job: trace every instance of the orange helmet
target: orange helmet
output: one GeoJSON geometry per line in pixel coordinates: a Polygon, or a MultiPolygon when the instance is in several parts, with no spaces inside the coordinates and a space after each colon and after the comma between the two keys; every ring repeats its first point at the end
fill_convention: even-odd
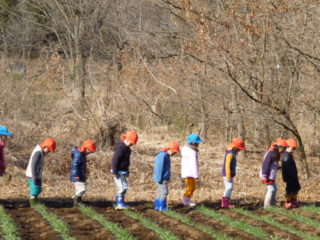
{"type": "Polygon", "coordinates": [[[130,131],[126,132],[126,134],[124,136],[123,135],[121,139],[123,140],[127,139],[131,144],[136,144],[138,140],[138,135],[136,131],[130,131]]]}
{"type": "Polygon", "coordinates": [[[41,148],[48,147],[49,151],[51,152],[55,152],[56,147],[56,143],[54,139],[52,138],[48,138],[46,139],[40,144],[41,148]]]}
{"type": "Polygon", "coordinates": [[[227,149],[228,150],[232,150],[233,148],[237,148],[241,150],[245,149],[245,145],[244,141],[240,138],[233,138],[231,143],[228,144],[227,149]]]}
{"type": "Polygon", "coordinates": [[[290,138],[286,140],[287,145],[290,147],[296,147],[294,148],[298,147],[298,145],[296,141],[292,138],[290,138]]]}
{"type": "Polygon", "coordinates": [[[277,140],[276,138],[275,145],[277,145],[283,147],[284,147],[288,146],[287,141],[285,139],[279,138],[277,140]]]}
{"type": "Polygon", "coordinates": [[[86,149],[87,149],[91,152],[96,152],[96,145],[94,141],[90,140],[85,140],[82,145],[81,148],[82,151],[82,148],[84,152],[85,150],[86,149]]]}
{"type": "Polygon", "coordinates": [[[180,152],[180,148],[178,143],[174,141],[172,142],[170,142],[167,146],[166,148],[170,149],[174,152],[179,153],[180,152]]]}

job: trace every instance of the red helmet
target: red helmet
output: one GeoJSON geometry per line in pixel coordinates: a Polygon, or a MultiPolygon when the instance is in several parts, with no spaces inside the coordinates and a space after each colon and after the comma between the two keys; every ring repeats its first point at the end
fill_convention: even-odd
{"type": "Polygon", "coordinates": [[[138,140],[138,135],[136,131],[130,131],[126,132],[126,134],[124,136],[123,135],[121,139],[123,140],[127,139],[131,144],[136,144],[138,140]]]}
{"type": "Polygon", "coordinates": [[[48,138],[46,139],[40,144],[41,148],[48,147],[49,151],[51,152],[55,152],[56,147],[56,143],[54,139],[52,138],[48,138]]]}
{"type": "Polygon", "coordinates": [[[82,145],[82,147],[87,149],[91,152],[96,152],[96,145],[94,141],[90,140],[85,140],[82,145]]]}
{"type": "Polygon", "coordinates": [[[296,147],[294,148],[298,147],[298,145],[296,141],[292,138],[290,138],[286,140],[287,145],[290,147],[296,147]]]}

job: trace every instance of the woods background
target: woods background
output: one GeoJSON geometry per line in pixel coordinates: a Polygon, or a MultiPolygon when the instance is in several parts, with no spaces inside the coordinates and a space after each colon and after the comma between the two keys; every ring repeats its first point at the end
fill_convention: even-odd
{"type": "MultiPolygon", "coordinates": [[[[199,133],[206,141],[205,147],[219,147],[208,151],[203,167],[214,159],[215,152],[221,152],[220,163],[226,143],[236,136],[244,138],[248,146],[247,154],[260,154],[257,158],[258,170],[264,150],[277,137],[293,137],[299,141],[299,154],[296,158],[301,162],[300,173],[307,177],[317,176],[319,166],[320,62],[319,54],[320,48],[320,11],[319,2],[315,0],[252,0],[62,0],[0,0],[0,115],[1,125],[5,125],[15,134],[10,143],[7,161],[12,168],[6,181],[11,182],[18,171],[22,179],[24,168],[34,145],[50,135],[58,141],[57,153],[49,158],[48,171],[62,177],[67,176],[70,162],[69,148],[87,138],[95,139],[100,153],[92,157],[91,170],[98,176],[108,173],[114,143],[126,129],[137,129],[142,136],[141,145],[136,147],[136,157],[142,159],[142,155],[150,160],[150,179],[152,172],[152,159],[159,149],[168,141],[179,138],[181,145],[190,132],[199,133]]],[[[143,168],[143,163],[136,162],[137,169],[143,168]]]]}

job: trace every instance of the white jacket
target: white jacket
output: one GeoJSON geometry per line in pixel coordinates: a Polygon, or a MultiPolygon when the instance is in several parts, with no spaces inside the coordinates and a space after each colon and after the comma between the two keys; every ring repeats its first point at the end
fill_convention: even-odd
{"type": "Polygon", "coordinates": [[[26,172],[26,176],[31,178],[34,177],[39,178],[37,179],[42,179],[43,163],[44,157],[44,153],[40,145],[37,145],[34,149],[29,160],[28,166],[26,172]],[[40,152],[41,154],[41,159],[39,165],[37,166],[32,166],[32,161],[33,157],[36,152],[40,152]],[[36,167],[37,175],[38,176],[32,176],[32,168],[35,167],[36,167]]]}
{"type": "Polygon", "coordinates": [[[191,148],[190,146],[186,145],[182,148],[181,153],[182,157],[181,162],[181,177],[184,178],[190,177],[195,178],[199,178],[198,161],[198,152],[191,148]]]}

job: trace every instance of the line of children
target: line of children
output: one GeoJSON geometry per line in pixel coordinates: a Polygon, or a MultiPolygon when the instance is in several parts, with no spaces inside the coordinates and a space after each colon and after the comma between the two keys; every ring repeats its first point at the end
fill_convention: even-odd
{"type": "Polygon", "coordinates": [[[181,176],[184,180],[186,185],[186,189],[183,198],[182,203],[186,206],[194,206],[197,204],[193,202],[192,203],[191,198],[196,188],[196,181],[199,177],[198,157],[199,153],[198,155],[199,149],[198,151],[199,144],[203,142],[198,134],[190,134],[187,140],[187,144],[182,148],[181,155],[181,176]]]}
{"type": "Polygon", "coordinates": [[[0,176],[3,176],[5,173],[6,168],[6,164],[4,152],[4,148],[5,148],[8,137],[8,136],[12,136],[12,133],[8,131],[8,129],[4,126],[0,126],[0,176]]]}
{"type": "Polygon", "coordinates": [[[83,205],[82,197],[86,191],[87,170],[86,157],[88,154],[96,152],[96,145],[94,141],[90,140],[86,140],[82,143],[82,147],[75,147],[77,146],[72,147],[71,154],[72,162],[71,160],[70,177],[70,181],[74,183],[75,189],[75,195],[73,196],[74,206],[78,206],[83,205]]]}
{"type": "MultiPolygon", "coordinates": [[[[264,202],[264,208],[275,206],[277,190],[276,177],[280,160],[282,164],[282,172],[283,180],[286,184],[285,202],[284,207],[289,208],[298,207],[297,195],[301,187],[299,181],[297,168],[293,157],[293,153],[298,145],[294,139],[290,138],[286,140],[278,138],[270,147],[264,156],[259,176],[263,184],[267,185],[267,191],[264,202]]],[[[116,197],[116,209],[125,209],[129,207],[124,203],[124,198],[128,188],[128,184],[126,179],[129,175],[131,148],[138,140],[138,134],[134,131],[128,131],[117,144],[112,160],[112,167],[111,171],[118,190],[116,197]]],[[[190,200],[196,188],[195,180],[199,178],[198,155],[198,149],[199,145],[202,141],[199,135],[195,134],[189,134],[186,145],[182,148],[181,155],[181,176],[184,180],[186,184],[186,189],[183,198],[183,205],[188,206],[195,206],[196,204],[190,200]]],[[[157,195],[155,202],[155,210],[164,211],[167,209],[168,182],[170,179],[171,157],[180,151],[178,142],[170,142],[167,147],[161,150],[155,158],[154,165],[154,172],[153,177],[158,186],[157,195]]],[[[74,183],[75,189],[75,194],[73,198],[75,206],[83,205],[82,197],[86,191],[86,155],[96,152],[96,145],[94,141],[90,140],[85,140],[80,147],[72,146],[71,157],[70,181],[74,183]]],[[[31,154],[26,172],[28,178],[30,189],[30,204],[33,205],[37,202],[38,197],[42,190],[42,177],[45,155],[50,152],[55,152],[56,146],[56,141],[52,138],[47,138],[40,144],[35,147],[31,154]]],[[[239,138],[235,138],[227,146],[222,168],[222,172],[225,188],[221,203],[221,208],[233,208],[230,204],[230,199],[233,189],[233,179],[236,175],[237,155],[240,151],[245,149],[245,144],[243,140],[239,138]]],[[[0,176],[4,174],[6,166],[4,156],[4,148],[6,144],[7,137],[12,135],[5,126],[0,126],[0,176]]]]}
{"type": "Polygon", "coordinates": [[[224,208],[233,208],[234,206],[230,204],[230,199],[233,189],[233,179],[236,175],[236,170],[237,162],[236,157],[237,155],[240,151],[245,149],[245,144],[243,140],[239,138],[234,138],[231,143],[229,143],[226,149],[226,152],[222,169],[222,174],[224,182],[225,188],[225,190],[223,196],[221,200],[221,207],[224,208]]]}
{"type": "Polygon", "coordinates": [[[156,182],[158,187],[158,191],[157,196],[155,200],[155,205],[154,209],[158,211],[166,211],[167,207],[168,184],[169,181],[171,176],[171,158],[169,158],[175,154],[180,152],[179,145],[177,142],[170,142],[167,146],[158,153],[155,159],[154,164],[154,171],[153,178],[155,182],[156,182]]]}

